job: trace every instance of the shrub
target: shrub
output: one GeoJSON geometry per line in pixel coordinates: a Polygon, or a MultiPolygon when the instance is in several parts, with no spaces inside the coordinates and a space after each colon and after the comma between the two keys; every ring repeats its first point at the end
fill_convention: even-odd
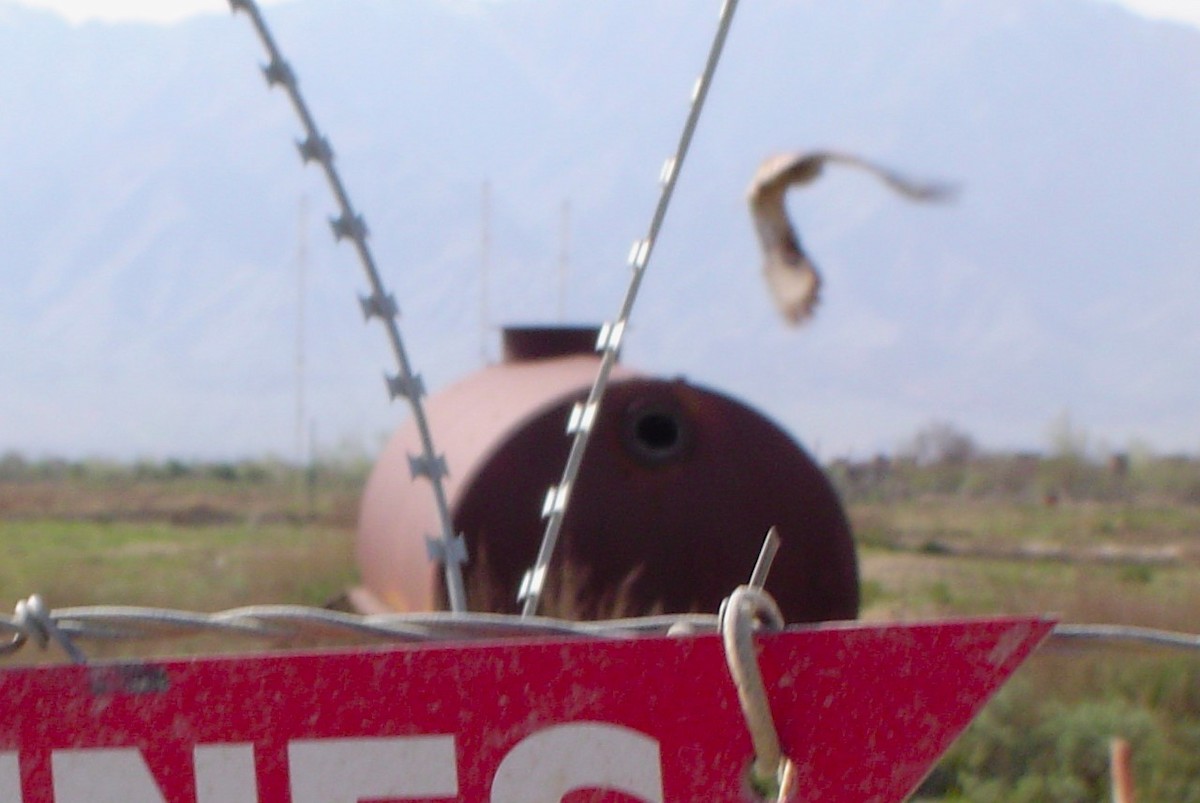
{"type": "Polygon", "coordinates": [[[1051,800],[1063,803],[1103,803],[1110,800],[1109,755],[1111,738],[1120,737],[1131,742],[1138,799],[1200,803],[1200,668],[1191,660],[1126,660],[1127,653],[1118,651],[1095,656],[1097,661],[1048,662],[1032,673],[1022,673],[989,704],[925,782],[919,795],[940,800],[967,800],[978,803],[1038,803],[1051,800]]]}

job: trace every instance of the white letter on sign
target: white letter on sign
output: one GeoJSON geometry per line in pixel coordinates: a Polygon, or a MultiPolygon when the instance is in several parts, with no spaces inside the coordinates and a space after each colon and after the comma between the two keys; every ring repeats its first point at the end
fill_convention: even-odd
{"type": "Polygon", "coordinates": [[[258,803],[257,783],[253,744],[217,744],[197,746],[194,751],[194,762],[197,803],[258,803]]]}
{"type": "Polygon", "coordinates": [[[17,803],[22,800],[21,784],[18,753],[14,752],[0,752],[0,801],[17,803]]]}
{"type": "Polygon", "coordinates": [[[55,803],[166,803],[137,748],[54,750],[51,757],[55,803]]]}
{"type": "Polygon", "coordinates": [[[355,803],[364,799],[393,799],[455,797],[458,792],[456,755],[454,736],[448,735],[384,738],[328,739],[299,740],[289,743],[288,748],[292,803],[355,803]]]}
{"type": "Polygon", "coordinates": [[[659,747],[657,741],[635,730],[615,725],[592,723],[578,723],[552,727],[525,738],[508,753],[497,770],[492,787],[492,803],[557,803],[571,791],[590,789],[618,791],[649,803],[663,803],[663,795],[659,747]]]}

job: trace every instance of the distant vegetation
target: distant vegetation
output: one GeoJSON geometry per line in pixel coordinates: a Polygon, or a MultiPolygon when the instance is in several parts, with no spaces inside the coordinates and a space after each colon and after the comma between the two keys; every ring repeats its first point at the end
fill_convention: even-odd
{"type": "Polygon", "coordinates": [[[354,451],[339,451],[303,467],[273,458],[207,462],[169,459],[159,461],[143,460],[127,463],[97,459],[74,460],[52,459],[30,460],[13,451],[0,457],[0,519],[62,517],[69,518],[165,520],[195,524],[240,520],[248,516],[259,521],[335,520],[340,524],[352,524],[357,512],[357,500],[372,465],[371,456],[354,451]],[[196,518],[189,521],[189,510],[196,518]]]}
{"type": "Polygon", "coordinates": [[[1200,458],[1186,455],[1159,456],[1142,447],[1123,451],[1090,448],[1086,437],[1065,416],[1051,425],[1049,450],[1042,452],[991,452],[981,449],[971,436],[946,423],[934,423],[922,429],[892,457],[882,455],[867,461],[834,460],[827,469],[847,502],[901,500],[927,495],[955,495],[970,498],[1024,502],[1095,501],[1114,502],[1140,500],[1183,505],[1200,505],[1200,458]]]}
{"type": "Polygon", "coordinates": [[[346,451],[323,457],[309,466],[298,466],[293,463],[273,458],[248,459],[233,461],[189,461],[171,458],[162,460],[142,460],[123,462],[97,458],[70,460],[58,458],[30,459],[11,451],[0,455],[0,481],[10,482],[33,481],[92,480],[102,482],[118,480],[159,480],[206,479],[228,482],[273,483],[289,483],[314,471],[324,478],[345,482],[362,481],[373,464],[372,456],[364,453],[346,451]]]}

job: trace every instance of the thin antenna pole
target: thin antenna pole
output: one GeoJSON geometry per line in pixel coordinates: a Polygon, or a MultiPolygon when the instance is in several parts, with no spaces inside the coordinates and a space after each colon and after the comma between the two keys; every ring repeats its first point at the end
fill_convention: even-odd
{"type": "Polygon", "coordinates": [[[298,226],[298,240],[296,258],[297,283],[296,344],[296,382],[295,441],[297,466],[304,466],[306,462],[306,377],[306,292],[308,252],[307,234],[308,216],[308,196],[303,194],[299,203],[298,226]]]}
{"type": "Polygon", "coordinates": [[[317,505],[316,504],[318,478],[317,451],[317,424],[315,419],[310,419],[308,423],[308,460],[305,472],[306,482],[308,512],[309,518],[315,518],[317,505]]]}
{"type": "Polygon", "coordinates": [[[561,209],[560,232],[560,247],[558,267],[559,281],[558,315],[560,324],[565,321],[567,282],[569,272],[570,242],[570,229],[571,205],[569,199],[563,201],[561,209]]]}
{"type": "Polygon", "coordinates": [[[480,233],[480,281],[481,285],[480,296],[480,351],[482,363],[486,365],[490,363],[488,347],[488,334],[490,326],[491,224],[491,187],[490,180],[485,180],[482,185],[480,233]]]}

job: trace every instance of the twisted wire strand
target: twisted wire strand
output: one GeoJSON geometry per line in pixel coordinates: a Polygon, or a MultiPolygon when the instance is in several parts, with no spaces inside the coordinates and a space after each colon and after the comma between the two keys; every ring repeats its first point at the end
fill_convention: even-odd
{"type": "Polygon", "coordinates": [[[1200,651],[1200,635],[1160,629],[1134,626],[1103,624],[1060,624],[1052,631],[1052,637],[1056,640],[1070,643],[1089,642],[1124,643],[1137,645],[1200,651]]]}
{"type": "Polygon", "coordinates": [[[9,642],[0,646],[0,655],[13,654],[30,643],[46,648],[54,641],[78,662],[83,660],[75,642],[84,641],[103,642],[152,640],[212,634],[278,641],[323,637],[417,643],[542,636],[618,639],[647,635],[663,635],[672,630],[691,633],[716,632],[717,616],[702,614],[665,615],[591,622],[577,622],[546,617],[529,617],[507,614],[442,612],[361,615],[296,605],[258,605],[211,613],[132,606],[96,606],[65,608],[48,611],[36,596],[18,603],[15,614],[0,617],[0,637],[8,636],[9,642]]]}

